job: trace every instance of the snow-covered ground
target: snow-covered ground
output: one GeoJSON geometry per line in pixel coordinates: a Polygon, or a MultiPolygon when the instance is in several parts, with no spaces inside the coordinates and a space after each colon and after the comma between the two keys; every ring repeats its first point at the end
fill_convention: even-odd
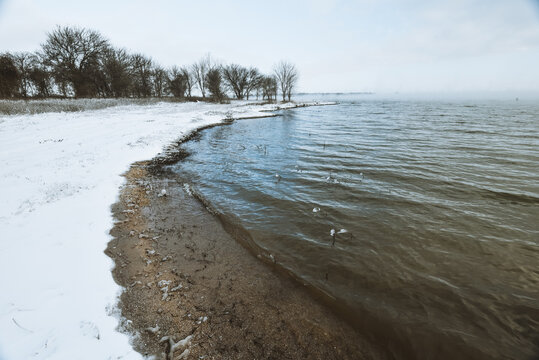
{"type": "Polygon", "coordinates": [[[237,118],[263,115],[259,110],[273,110],[275,105],[262,106],[236,102],[228,105],[217,105],[201,103],[163,103],[147,106],[130,105],[76,113],[49,113],[30,115],[0,116],[0,338],[0,359],[137,359],[142,357],[132,350],[127,336],[117,331],[119,321],[115,307],[120,289],[111,276],[112,261],[103,252],[110,238],[109,231],[112,226],[110,207],[116,200],[123,179],[120,175],[135,161],[151,159],[166,146],[194,129],[232,117],[237,118]]]}

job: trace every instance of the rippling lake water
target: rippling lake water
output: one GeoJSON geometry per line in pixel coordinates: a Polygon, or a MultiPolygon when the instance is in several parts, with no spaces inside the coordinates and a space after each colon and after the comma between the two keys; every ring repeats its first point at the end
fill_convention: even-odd
{"type": "Polygon", "coordinates": [[[245,230],[264,255],[305,282],[327,295],[327,300],[361,331],[383,345],[395,358],[491,358],[536,359],[539,355],[539,104],[523,101],[491,101],[387,100],[358,95],[336,98],[338,105],[283,111],[280,117],[237,121],[231,125],[204,130],[200,136],[184,145],[190,156],[173,167],[174,171],[200,193],[225,220],[245,230]]]}

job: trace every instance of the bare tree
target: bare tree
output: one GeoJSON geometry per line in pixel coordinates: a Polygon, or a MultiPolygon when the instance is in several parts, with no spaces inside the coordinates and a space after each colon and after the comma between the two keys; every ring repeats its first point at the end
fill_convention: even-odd
{"type": "Polygon", "coordinates": [[[187,67],[181,67],[179,70],[181,73],[185,82],[186,89],[187,93],[187,97],[188,95],[189,99],[192,95],[192,89],[194,85],[194,79],[192,74],[187,67]]]}
{"type": "Polygon", "coordinates": [[[251,92],[258,86],[262,77],[257,69],[253,67],[248,68],[235,64],[231,64],[222,67],[222,74],[224,81],[227,86],[234,94],[237,99],[243,99],[246,97],[248,101],[251,92]]]}
{"type": "Polygon", "coordinates": [[[30,71],[29,75],[29,79],[33,86],[34,90],[34,95],[40,97],[50,97],[52,90],[52,75],[43,64],[43,60],[38,56],[40,55],[35,55],[32,62],[30,71]]]}
{"type": "Polygon", "coordinates": [[[152,92],[152,85],[151,81],[153,61],[149,58],[141,54],[135,54],[131,56],[130,62],[130,66],[133,82],[133,92],[135,96],[140,97],[147,97],[151,96],[152,92]]]}
{"type": "Polygon", "coordinates": [[[152,71],[152,82],[154,91],[153,92],[156,97],[162,97],[165,93],[167,84],[169,81],[167,72],[161,67],[157,65],[156,65],[152,71]]]}
{"type": "Polygon", "coordinates": [[[245,89],[245,95],[247,99],[248,101],[249,99],[250,94],[254,89],[258,88],[263,77],[262,76],[257,68],[252,67],[248,69],[247,78],[245,89]]]}
{"type": "Polygon", "coordinates": [[[0,98],[9,98],[13,97],[17,95],[17,89],[19,82],[19,74],[13,58],[11,54],[6,53],[4,54],[0,54],[0,98]]]}
{"type": "Polygon", "coordinates": [[[168,73],[168,89],[173,96],[177,98],[184,98],[187,90],[187,81],[184,75],[182,70],[175,66],[173,66],[168,73]]]}
{"type": "Polygon", "coordinates": [[[128,95],[132,85],[132,76],[130,66],[130,55],[123,49],[116,49],[110,48],[104,53],[103,60],[103,66],[102,70],[104,74],[104,78],[106,83],[106,96],[117,97],[124,97],[128,95]]]}
{"type": "Polygon", "coordinates": [[[259,84],[260,91],[262,92],[262,98],[271,101],[274,99],[276,100],[277,96],[277,92],[278,86],[276,78],[273,76],[263,76],[259,84]]]}
{"type": "Polygon", "coordinates": [[[224,93],[222,89],[222,77],[220,69],[217,67],[213,67],[215,68],[210,69],[206,75],[205,84],[206,82],[206,87],[211,95],[212,99],[215,101],[221,102],[224,98],[224,93]]]}
{"type": "Polygon", "coordinates": [[[35,62],[35,54],[28,52],[19,52],[13,54],[12,58],[17,69],[19,74],[19,95],[25,98],[31,95],[31,84],[30,75],[32,68],[32,66],[35,62]]]}
{"type": "Polygon", "coordinates": [[[92,77],[96,74],[96,70],[99,66],[100,59],[104,52],[109,46],[108,41],[104,38],[98,32],[91,30],[73,27],[57,27],[53,32],[49,33],[46,41],[42,46],[42,51],[47,65],[50,66],[55,77],[66,94],[66,85],[72,85],[76,97],[93,96],[96,89],[92,89],[93,83],[92,77]]]}
{"type": "Polygon", "coordinates": [[[294,64],[290,63],[286,61],[281,61],[274,66],[274,73],[279,85],[282,95],[282,100],[285,101],[287,96],[289,102],[291,98],[291,93],[296,85],[298,77],[298,72],[294,64]]]}
{"type": "Polygon", "coordinates": [[[222,67],[222,75],[225,83],[228,88],[233,92],[234,96],[238,99],[244,99],[245,89],[247,85],[248,73],[248,69],[237,64],[231,64],[222,67]]]}
{"type": "Polygon", "coordinates": [[[196,84],[201,92],[203,99],[206,95],[206,78],[209,71],[215,66],[210,54],[206,54],[205,56],[191,66],[192,70],[192,74],[196,84]]]}

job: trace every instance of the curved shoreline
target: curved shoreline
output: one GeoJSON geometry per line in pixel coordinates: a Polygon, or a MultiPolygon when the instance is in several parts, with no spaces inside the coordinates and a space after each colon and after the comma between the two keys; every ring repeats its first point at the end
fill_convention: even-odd
{"type": "Polygon", "coordinates": [[[127,182],[121,191],[120,200],[113,207],[113,214],[117,221],[111,232],[114,238],[109,244],[106,253],[117,263],[113,273],[115,280],[124,288],[119,305],[123,319],[121,330],[132,335],[134,348],[141,353],[169,359],[175,358],[197,359],[201,356],[212,358],[255,358],[296,359],[300,358],[335,359],[383,359],[381,353],[329,309],[312,298],[301,285],[278,274],[252,256],[224,230],[221,224],[188,190],[179,179],[154,173],[149,162],[135,163],[125,175],[127,182]],[[166,189],[166,196],[160,196],[161,189],[166,189]]]}
{"type": "Polygon", "coordinates": [[[132,335],[134,348],[143,354],[172,358],[181,353],[188,359],[200,356],[242,358],[319,358],[378,359],[386,356],[337,315],[309,290],[266,259],[263,263],[250,254],[246,244],[240,244],[221,220],[215,217],[200,198],[192,194],[189,188],[170,172],[163,173],[163,166],[179,161],[187,155],[178,150],[180,144],[191,139],[204,129],[221,123],[198,129],[171,146],[164,154],[151,161],[134,164],[125,175],[127,182],[120,192],[120,199],[113,207],[113,214],[117,221],[111,232],[114,238],[109,244],[106,252],[116,263],[113,273],[116,282],[124,287],[119,306],[124,320],[121,329],[132,335]],[[231,310],[219,313],[218,309],[235,308],[240,303],[241,309],[233,313],[234,321],[219,321],[231,310]],[[166,189],[167,196],[159,196],[161,188],[166,189]],[[198,298],[206,305],[201,307],[194,298],[198,298]],[[247,325],[235,326],[234,320],[247,325]],[[220,286],[228,281],[228,288],[220,286]],[[184,343],[175,347],[183,339],[184,343]],[[168,355],[173,348],[174,354],[168,355]]]}
{"type": "MultiPolygon", "coordinates": [[[[353,308],[335,298],[329,293],[309,283],[276,260],[272,254],[255,242],[248,231],[243,228],[239,219],[222,214],[213,207],[211,200],[207,199],[194,188],[189,188],[189,194],[198,200],[204,208],[216,218],[225,231],[248,251],[250,255],[257,258],[266,265],[267,269],[292,282],[319,303],[327,307],[344,322],[383,351],[386,356],[398,358],[428,358],[435,356],[451,358],[451,354],[468,354],[476,358],[484,358],[485,355],[473,349],[469,349],[465,344],[461,344],[457,338],[451,338],[452,341],[441,341],[436,335],[422,329],[416,329],[414,334],[410,334],[408,329],[402,329],[388,319],[371,313],[366,309],[358,307],[353,308]],[[454,348],[451,352],[450,347],[454,348]]],[[[224,124],[218,124],[205,127],[196,131],[177,145],[172,153],[164,159],[155,159],[148,164],[148,169],[156,174],[171,178],[177,178],[182,184],[184,180],[183,174],[177,174],[170,170],[163,169],[163,165],[171,165],[181,160],[188,155],[181,145],[197,137],[203,130],[217,126],[232,124],[232,121],[224,124]]]]}
{"type": "Polygon", "coordinates": [[[0,215],[0,226],[6,240],[3,251],[2,271],[7,274],[0,297],[0,305],[4,310],[0,316],[0,357],[15,358],[106,358],[141,359],[140,354],[133,350],[126,335],[117,331],[118,322],[116,304],[120,288],[111,276],[112,260],[102,253],[111,239],[108,234],[114,222],[109,207],[118,200],[118,190],[124,182],[121,176],[134,162],[155,157],[169,144],[198,127],[222,122],[225,118],[262,115],[261,110],[271,110],[280,107],[293,107],[297,104],[259,104],[243,101],[234,101],[228,104],[190,103],[158,103],[146,106],[126,105],[97,110],[65,113],[57,112],[0,116],[0,137],[4,146],[0,176],[3,203],[0,215]]]}

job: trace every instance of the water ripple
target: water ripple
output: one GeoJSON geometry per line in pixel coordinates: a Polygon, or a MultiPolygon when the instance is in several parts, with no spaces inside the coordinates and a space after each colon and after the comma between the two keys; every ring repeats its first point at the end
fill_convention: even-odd
{"type": "Polygon", "coordinates": [[[539,135],[539,105],[520,102],[476,102],[371,100],[351,97],[337,106],[286,111],[279,118],[239,121],[230,126],[205,130],[199,140],[185,145],[192,155],[173,169],[195,185],[223,216],[236,219],[260,247],[273,254],[279,264],[335,299],[356,322],[358,329],[375,335],[398,358],[495,358],[528,359],[539,354],[539,271],[537,260],[539,252],[539,135]]]}

